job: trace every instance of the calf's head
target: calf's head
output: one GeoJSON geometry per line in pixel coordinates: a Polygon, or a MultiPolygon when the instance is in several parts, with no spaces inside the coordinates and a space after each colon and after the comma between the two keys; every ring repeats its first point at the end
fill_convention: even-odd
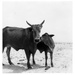
{"type": "Polygon", "coordinates": [[[55,46],[55,44],[52,38],[54,35],[53,34],[49,35],[50,34],[46,33],[42,35],[41,40],[51,49],[49,50],[53,50],[55,46]]]}
{"type": "Polygon", "coordinates": [[[46,21],[44,19],[43,22],[40,24],[31,24],[26,21],[26,23],[30,26],[31,26],[33,33],[34,40],[35,42],[39,42],[40,38],[40,34],[41,30],[42,27],[44,22],[46,21]]]}

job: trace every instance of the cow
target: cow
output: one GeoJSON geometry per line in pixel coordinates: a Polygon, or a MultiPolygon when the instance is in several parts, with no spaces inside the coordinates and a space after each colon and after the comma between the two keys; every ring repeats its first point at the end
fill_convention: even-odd
{"type": "Polygon", "coordinates": [[[47,67],[47,57],[48,59],[47,55],[48,51],[50,53],[51,63],[51,67],[53,67],[53,51],[55,46],[54,42],[52,38],[54,35],[52,35],[54,34],[50,35],[47,33],[46,33],[42,35],[41,40],[38,44],[37,42],[37,48],[40,52],[41,54],[44,50],[45,54],[45,67],[47,67]]]}
{"type": "Polygon", "coordinates": [[[34,55],[36,51],[36,42],[39,42],[40,38],[40,32],[44,22],[46,21],[44,19],[43,22],[40,24],[30,24],[30,23],[26,21],[26,23],[31,27],[26,28],[12,27],[6,26],[8,27],[3,28],[3,48],[2,52],[4,52],[4,48],[6,47],[7,48],[6,53],[8,58],[8,62],[11,66],[13,63],[11,61],[10,57],[10,53],[11,47],[15,49],[17,52],[19,49],[23,49],[25,51],[27,60],[27,68],[30,69],[32,68],[30,64],[30,56],[32,53],[33,59],[33,64],[35,64],[34,55]]]}

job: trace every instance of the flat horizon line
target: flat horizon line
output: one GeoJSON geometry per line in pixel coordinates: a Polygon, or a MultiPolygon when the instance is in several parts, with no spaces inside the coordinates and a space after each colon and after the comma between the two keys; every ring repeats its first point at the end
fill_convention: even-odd
{"type": "Polygon", "coordinates": [[[73,42],[54,42],[57,43],[61,44],[62,43],[73,44],[73,42]]]}

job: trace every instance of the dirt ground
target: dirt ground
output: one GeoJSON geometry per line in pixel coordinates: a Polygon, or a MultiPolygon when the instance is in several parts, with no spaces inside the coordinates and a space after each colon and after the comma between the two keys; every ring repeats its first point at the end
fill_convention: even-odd
{"type": "MultiPolygon", "coordinates": [[[[44,53],[45,52],[41,53],[37,50],[36,54],[35,55],[35,59],[36,65],[33,65],[32,62],[32,55],[31,57],[31,61],[30,61],[32,68],[33,69],[27,70],[27,66],[26,63],[27,61],[24,50],[15,51],[12,47],[11,54],[11,61],[15,64],[13,65],[9,65],[8,62],[6,54],[6,48],[3,54],[3,62],[5,65],[3,67],[3,73],[28,73],[26,72],[31,73],[31,72],[34,73],[45,73],[43,72],[50,73],[72,73],[72,43],[57,43],[54,45],[56,45],[54,50],[53,57],[53,61],[54,67],[51,67],[47,70],[45,70],[45,57],[44,53]]],[[[48,52],[48,66],[50,66],[50,56],[48,52]]]]}

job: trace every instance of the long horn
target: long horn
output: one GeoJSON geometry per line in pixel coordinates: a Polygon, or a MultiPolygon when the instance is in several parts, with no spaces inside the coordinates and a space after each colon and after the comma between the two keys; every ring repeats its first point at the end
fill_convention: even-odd
{"type": "Polygon", "coordinates": [[[41,26],[45,21],[44,19],[43,22],[42,21],[41,26]]]}
{"type": "Polygon", "coordinates": [[[26,22],[29,26],[33,26],[31,24],[26,21],[26,22]]]}
{"type": "Polygon", "coordinates": [[[55,36],[54,35],[53,33],[52,35],[48,35],[51,37],[55,36]]]}

